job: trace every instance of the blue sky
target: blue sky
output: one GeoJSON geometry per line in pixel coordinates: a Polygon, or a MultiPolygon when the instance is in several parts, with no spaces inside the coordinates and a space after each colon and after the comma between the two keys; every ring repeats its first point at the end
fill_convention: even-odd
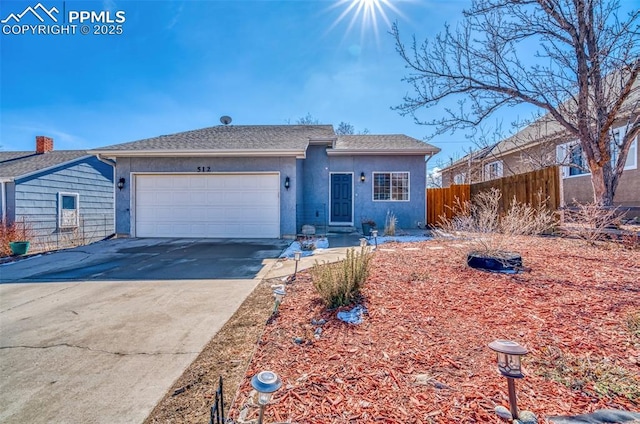
{"type": "MultiPolygon", "coordinates": [[[[377,13],[377,31],[370,20],[366,22],[351,9],[351,2],[308,0],[286,1],[269,0],[255,1],[41,1],[43,6],[67,12],[71,10],[110,11],[112,19],[116,11],[124,11],[126,20],[119,35],[68,34],[62,35],[0,34],[1,92],[0,145],[2,150],[33,150],[35,135],[54,136],[56,149],[87,149],[216,125],[221,115],[229,115],[237,125],[293,123],[308,113],[323,123],[334,124],[344,121],[375,134],[403,133],[422,140],[432,129],[414,123],[411,117],[402,117],[389,107],[399,105],[410,87],[400,80],[406,72],[389,33],[389,23],[397,20],[406,39],[415,33],[419,39],[434,36],[446,22],[455,23],[469,2],[461,0],[437,1],[392,1],[392,7],[382,4],[387,20],[377,13]]],[[[439,159],[444,160],[472,144],[460,134],[435,138],[429,142],[443,149],[439,159]]],[[[1,1],[0,20],[37,4],[39,0],[1,1]]],[[[25,16],[20,23],[39,23],[31,16],[25,16]]]]}

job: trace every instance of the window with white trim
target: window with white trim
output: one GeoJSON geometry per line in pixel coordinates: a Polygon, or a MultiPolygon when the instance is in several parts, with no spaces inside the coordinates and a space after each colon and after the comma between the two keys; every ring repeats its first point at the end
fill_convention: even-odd
{"type": "Polygon", "coordinates": [[[503,165],[502,161],[495,161],[485,165],[485,180],[490,180],[503,177],[503,165]]]}
{"type": "Polygon", "coordinates": [[[409,172],[373,172],[373,201],[409,201],[409,172]]]}
{"type": "MultiPolygon", "coordinates": [[[[613,131],[612,137],[611,152],[611,163],[614,168],[618,158],[620,148],[619,150],[618,144],[621,140],[621,137],[624,137],[625,133],[625,128],[620,128],[613,131]]],[[[637,136],[631,144],[628,153],[627,157],[625,161],[624,170],[633,169],[637,169],[637,136]]]]}
{"type": "Polygon", "coordinates": [[[75,228],[79,226],[79,193],[70,193],[60,192],[58,195],[58,222],[59,228],[75,228]]]}
{"type": "MultiPolygon", "coordinates": [[[[590,173],[585,156],[579,142],[575,141],[559,145],[556,147],[557,161],[562,167],[562,174],[563,178],[570,176],[586,175],[590,173]]],[[[619,128],[612,131],[611,150],[611,163],[614,167],[618,157],[619,151],[617,144],[625,134],[624,128],[619,128]]],[[[633,169],[637,169],[638,143],[637,136],[633,141],[629,149],[625,163],[624,170],[633,169]]]]}
{"type": "Polygon", "coordinates": [[[464,184],[466,180],[466,174],[464,173],[460,173],[453,176],[453,183],[456,184],[464,184]]]}

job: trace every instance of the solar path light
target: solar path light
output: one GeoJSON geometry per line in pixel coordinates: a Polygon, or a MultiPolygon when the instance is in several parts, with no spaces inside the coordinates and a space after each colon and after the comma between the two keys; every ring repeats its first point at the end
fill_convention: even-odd
{"type": "Polygon", "coordinates": [[[261,371],[252,377],[251,382],[252,387],[257,391],[258,395],[257,403],[259,404],[260,408],[257,424],[262,424],[265,406],[268,404],[274,392],[278,390],[283,385],[278,375],[272,371],[261,371]]]}
{"type": "Polygon", "coordinates": [[[507,340],[495,340],[488,345],[489,348],[497,352],[497,361],[498,369],[503,376],[507,378],[508,386],[508,391],[510,410],[513,419],[518,419],[518,414],[515,386],[515,379],[524,377],[521,367],[521,357],[527,354],[528,350],[516,342],[507,340]]]}
{"type": "Polygon", "coordinates": [[[277,313],[279,306],[281,303],[286,293],[283,287],[278,287],[273,290],[273,294],[275,299],[275,303],[273,313],[277,313]]]}
{"type": "Polygon", "coordinates": [[[298,267],[299,262],[301,259],[302,252],[300,251],[295,251],[294,254],[295,267],[294,274],[292,278],[292,280],[295,280],[296,278],[298,267]]]}
{"type": "Polygon", "coordinates": [[[378,245],[377,241],[378,231],[379,230],[373,230],[371,231],[371,235],[374,239],[375,243],[375,247],[377,250],[378,245]]]}

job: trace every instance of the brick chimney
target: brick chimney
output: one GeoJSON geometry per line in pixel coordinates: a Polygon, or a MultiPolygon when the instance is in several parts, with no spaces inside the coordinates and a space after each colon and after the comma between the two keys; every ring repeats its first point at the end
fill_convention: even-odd
{"type": "Polygon", "coordinates": [[[53,151],[53,138],[48,137],[44,136],[36,136],[36,152],[37,154],[41,154],[53,151]]]}

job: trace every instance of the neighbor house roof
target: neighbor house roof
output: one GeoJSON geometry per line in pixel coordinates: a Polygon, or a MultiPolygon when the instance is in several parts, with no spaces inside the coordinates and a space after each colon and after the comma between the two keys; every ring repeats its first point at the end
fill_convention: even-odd
{"type": "Polygon", "coordinates": [[[0,180],[6,181],[10,181],[52,168],[73,161],[86,157],[91,156],[87,151],[81,150],[62,150],[58,151],[53,151],[38,154],[32,151],[16,152],[4,152],[0,151],[0,180]]]}
{"type": "Polygon", "coordinates": [[[391,154],[398,155],[433,155],[439,152],[439,148],[427,143],[405,135],[399,134],[377,135],[339,135],[332,149],[327,150],[329,155],[350,155],[354,154],[367,155],[391,154]]]}
{"type": "Polygon", "coordinates": [[[96,149],[91,152],[109,157],[132,156],[191,156],[195,154],[217,156],[245,155],[260,156],[291,155],[304,156],[307,147],[312,140],[332,140],[336,137],[332,125],[251,125],[247,126],[229,125],[221,125],[201,129],[160,136],[96,149]]]}

